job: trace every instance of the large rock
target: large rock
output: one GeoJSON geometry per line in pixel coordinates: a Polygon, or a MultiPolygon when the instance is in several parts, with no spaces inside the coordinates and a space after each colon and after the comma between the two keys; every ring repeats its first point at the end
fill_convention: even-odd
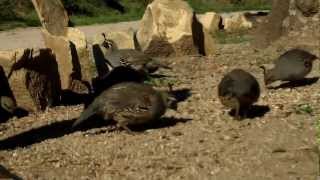
{"type": "Polygon", "coordinates": [[[0,51],[0,65],[4,66],[4,69],[7,70],[6,67],[7,65],[11,65],[15,60],[16,59],[22,56],[22,55],[24,51],[24,49],[15,49],[11,50],[4,50],[0,51]]]}
{"type": "Polygon", "coordinates": [[[47,48],[34,50],[28,49],[24,51],[23,55],[12,64],[8,77],[11,77],[12,73],[19,70],[24,69],[25,75],[23,79],[26,88],[30,95],[37,110],[45,110],[49,106],[57,105],[60,101],[60,97],[61,89],[60,80],[58,71],[58,67],[55,55],[53,54],[51,49],[47,48]]]}
{"type": "Polygon", "coordinates": [[[19,106],[29,111],[40,109],[41,105],[44,109],[47,105],[47,98],[40,98],[44,95],[52,98],[53,102],[58,103],[60,94],[60,81],[58,72],[56,59],[54,55],[50,49],[34,49],[32,54],[27,56],[29,59],[24,59],[23,57],[25,49],[13,49],[15,50],[0,51],[0,65],[2,65],[7,75],[10,74],[9,73],[13,66],[15,70],[12,74],[9,80],[10,86],[19,106]],[[32,77],[32,80],[29,78],[32,77]]]}
{"type": "Polygon", "coordinates": [[[149,4],[141,21],[140,27],[137,33],[137,39],[142,50],[147,54],[154,56],[173,56],[197,54],[199,53],[205,55],[213,52],[206,52],[205,41],[211,41],[204,38],[211,38],[211,36],[206,36],[202,26],[198,21],[192,9],[187,2],[180,0],[156,0],[149,4]]]}
{"type": "Polygon", "coordinates": [[[214,12],[207,12],[207,13],[199,15],[197,15],[199,21],[208,32],[214,34],[219,28],[220,22],[221,24],[222,19],[220,15],[214,12]]]}
{"type": "Polygon", "coordinates": [[[59,0],[32,0],[32,2],[35,8],[41,23],[44,28],[53,35],[60,36],[66,35],[67,31],[68,23],[69,19],[67,13],[64,8],[62,2],[59,0]]]}
{"type": "Polygon", "coordinates": [[[224,30],[228,32],[235,32],[252,28],[252,22],[248,21],[244,14],[245,13],[233,13],[229,15],[231,16],[227,16],[223,18],[223,22],[224,30]]]}
{"type": "MultiPolygon", "coordinates": [[[[20,71],[15,73],[11,76],[9,83],[11,87],[13,93],[15,97],[19,97],[15,100],[17,100],[17,104],[23,108],[30,110],[36,109],[29,94],[25,86],[25,81],[24,76],[25,78],[25,73],[24,71],[20,71]]],[[[4,67],[3,68],[6,74],[8,74],[12,65],[18,60],[20,59],[23,54],[24,50],[25,49],[14,49],[12,50],[0,51],[0,65],[4,67]]]]}
{"type": "Polygon", "coordinates": [[[79,93],[83,92],[88,91],[87,82],[74,88],[73,82],[71,81],[75,80],[89,82],[91,78],[91,72],[92,65],[89,60],[89,53],[87,47],[86,39],[84,33],[79,30],[75,28],[68,28],[66,36],[56,36],[51,34],[46,30],[42,28],[42,33],[46,47],[51,48],[56,56],[58,64],[58,66],[61,82],[62,89],[70,89],[74,91],[79,93]]]}

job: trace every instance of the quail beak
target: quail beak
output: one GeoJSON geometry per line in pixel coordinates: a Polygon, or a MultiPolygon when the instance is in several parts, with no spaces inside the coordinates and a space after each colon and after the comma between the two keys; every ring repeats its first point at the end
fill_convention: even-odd
{"type": "Polygon", "coordinates": [[[262,69],[264,74],[266,73],[266,69],[265,66],[262,65],[258,67],[262,69]]]}
{"type": "Polygon", "coordinates": [[[267,77],[267,71],[265,66],[262,65],[258,67],[261,68],[263,70],[264,78],[264,82],[267,87],[270,83],[271,83],[267,77]]]}

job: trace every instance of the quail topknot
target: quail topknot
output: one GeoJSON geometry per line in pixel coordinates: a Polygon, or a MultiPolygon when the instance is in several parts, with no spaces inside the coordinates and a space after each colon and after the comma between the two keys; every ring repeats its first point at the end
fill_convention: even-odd
{"type": "Polygon", "coordinates": [[[259,67],[262,68],[264,72],[264,79],[265,85],[268,85],[274,82],[279,80],[282,81],[298,81],[304,79],[304,78],[312,69],[312,65],[314,60],[318,58],[318,57],[304,50],[298,49],[291,49],[283,54],[277,59],[274,62],[274,68],[270,69],[266,69],[263,65],[259,67]]]}
{"type": "Polygon", "coordinates": [[[133,82],[124,82],[115,85],[102,92],[100,95],[96,97],[92,103],[82,113],[79,119],[74,123],[72,127],[74,128],[87,119],[93,115],[97,115],[101,116],[105,120],[113,120],[117,123],[117,127],[120,127],[130,132],[132,131],[127,127],[130,125],[136,125],[150,123],[160,118],[166,111],[167,107],[169,107],[174,100],[169,94],[155,90],[152,86],[145,84],[133,82]]]}
{"type": "Polygon", "coordinates": [[[242,112],[244,117],[246,117],[248,111],[251,105],[257,101],[260,95],[260,88],[258,83],[255,77],[249,73],[241,69],[235,69],[225,75],[222,79],[218,86],[218,95],[220,100],[223,105],[235,110],[235,119],[241,119],[240,113],[242,112]]]}

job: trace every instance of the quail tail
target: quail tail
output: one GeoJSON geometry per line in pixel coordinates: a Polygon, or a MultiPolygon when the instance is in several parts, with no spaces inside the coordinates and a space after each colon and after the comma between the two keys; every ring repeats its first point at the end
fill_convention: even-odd
{"type": "Polygon", "coordinates": [[[83,111],[80,116],[72,125],[72,129],[76,128],[79,125],[89,118],[97,113],[98,107],[99,107],[97,103],[94,102],[88,106],[88,108],[83,111]]]}

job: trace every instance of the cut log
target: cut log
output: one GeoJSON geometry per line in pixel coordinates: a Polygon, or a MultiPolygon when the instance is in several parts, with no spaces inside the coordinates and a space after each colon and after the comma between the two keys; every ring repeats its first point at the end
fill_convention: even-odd
{"type": "Polygon", "coordinates": [[[62,36],[66,35],[67,31],[68,23],[69,19],[66,11],[63,6],[62,2],[59,0],[32,0],[32,2],[35,8],[39,18],[42,25],[50,34],[58,36],[62,36]]]}

